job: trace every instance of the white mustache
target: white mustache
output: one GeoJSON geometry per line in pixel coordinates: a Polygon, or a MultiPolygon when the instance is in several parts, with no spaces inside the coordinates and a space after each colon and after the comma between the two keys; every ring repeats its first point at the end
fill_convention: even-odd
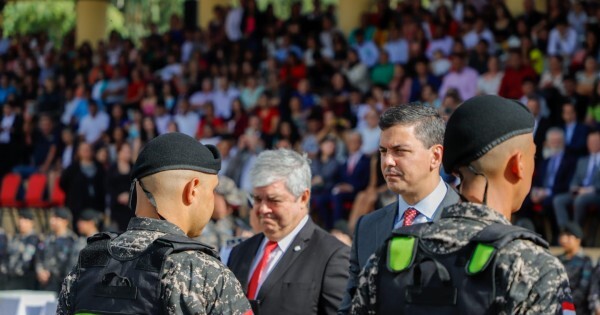
{"type": "Polygon", "coordinates": [[[385,169],[384,172],[384,176],[392,175],[393,176],[403,176],[403,173],[398,171],[394,169],[385,169]]]}

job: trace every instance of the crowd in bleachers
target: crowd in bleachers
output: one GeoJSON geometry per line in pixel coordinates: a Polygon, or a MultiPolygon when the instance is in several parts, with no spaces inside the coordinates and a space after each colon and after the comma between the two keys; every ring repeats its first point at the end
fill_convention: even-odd
{"type": "MultiPolygon", "coordinates": [[[[517,218],[518,224],[529,225],[556,243],[559,231],[572,219],[581,225],[595,220],[600,209],[600,76],[600,5],[594,1],[549,0],[544,12],[538,11],[531,0],[523,0],[524,13],[514,17],[502,1],[431,0],[427,8],[419,0],[401,1],[393,8],[384,0],[362,15],[360,25],[345,35],[338,27],[335,6],[324,6],[316,0],[311,11],[305,12],[300,2],[292,4],[289,18],[279,19],[270,5],[262,12],[254,0],[241,0],[238,7],[213,7],[213,18],[206,29],[185,29],[181,19],[173,15],[168,32],[161,33],[151,24],[148,35],[137,43],[112,32],[106,41],[76,47],[73,34],[67,35],[61,43],[52,43],[44,33],[0,38],[0,175],[17,174],[26,182],[33,173],[47,176],[46,200],[57,190],[65,191],[64,205],[71,211],[73,225],[87,208],[105,214],[106,228],[122,232],[134,213],[128,207],[131,165],[145,143],[160,134],[177,131],[193,136],[204,144],[216,144],[224,158],[220,175],[228,177],[243,191],[250,192],[249,171],[259,151],[270,148],[290,148],[307,153],[313,161],[312,213],[319,225],[350,235],[358,217],[394,200],[379,172],[378,149],[379,138],[378,117],[385,108],[415,101],[437,108],[446,119],[462,101],[479,94],[496,94],[524,102],[536,116],[537,169],[531,193],[517,218]]],[[[584,243],[595,243],[593,225],[585,227],[584,243]]],[[[249,221],[246,210],[231,214],[249,221]]],[[[449,174],[442,176],[453,185],[458,180],[449,174]]]]}

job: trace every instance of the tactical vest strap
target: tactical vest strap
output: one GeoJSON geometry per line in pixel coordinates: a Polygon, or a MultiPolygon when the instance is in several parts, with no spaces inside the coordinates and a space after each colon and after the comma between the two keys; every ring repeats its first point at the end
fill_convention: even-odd
{"type": "Polygon", "coordinates": [[[418,241],[421,235],[423,229],[430,225],[432,223],[424,223],[401,227],[392,231],[392,236],[388,240],[386,265],[389,271],[393,273],[397,273],[405,270],[411,267],[414,262],[418,245],[418,241]]]}
{"type": "Polygon", "coordinates": [[[96,267],[102,267],[107,265],[110,260],[110,255],[108,251],[108,243],[118,235],[114,233],[100,233],[95,235],[88,238],[87,241],[88,245],[81,251],[79,259],[79,265],[81,268],[96,267]]]}
{"type": "Polygon", "coordinates": [[[494,257],[497,251],[513,241],[518,239],[531,241],[547,249],[549,244],[537,234],[527,229],[517,226],[495,223],[486,227],[477,234],[471,241],[477,244],[469,262],[466,267],[466,272],[471,275],[479,273],[486,269],[494,257]]]}
{"type": "Polygon", "coordinates": [[[410,267],[414,261],[414,259],[416,252],[418,239],[412,236],[394,236],[390,241],[388,246],[388,250],[387,265],[389,271],[395,273],[400,272],[410,267]]]}
{"type": "Polygon", "coordinates": [[[169,245],[173,250],[173,252],[178,252],[192,250],[199,251],[216,258],[219,259],[219,255],[214,248],[201,242],[192,239],[185,236],[175,235],[164,235],[154,242],[169,245]]]}

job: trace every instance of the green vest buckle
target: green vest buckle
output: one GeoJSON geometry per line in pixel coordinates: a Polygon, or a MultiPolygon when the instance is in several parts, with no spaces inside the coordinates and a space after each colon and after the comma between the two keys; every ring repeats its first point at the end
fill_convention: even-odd
{"type": "Polygon", "coordinates": [[[495,247],[486,244],[478,243],[468,264],[467,263],[467,268],[466,272],[470,275],[474,275],[479,273],[486,269],[486,268],[492,259],[496,251],[495,247]]]}
{"type": "Polygon", "coordinates": [[[388,245],[388,265],[387,263],[388,269],[392,272],[400,272],[409,268],[412,264],[414,259],[416,247],[415,245],[416,241],[416,238],[411,236],[394,236],[390,241],[388,245]]]}

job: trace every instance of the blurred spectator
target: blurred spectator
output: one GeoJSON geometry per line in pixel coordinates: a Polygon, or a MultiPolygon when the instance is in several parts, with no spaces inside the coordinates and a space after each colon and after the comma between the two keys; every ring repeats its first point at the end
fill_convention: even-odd
{"type": "Polygon", "coordinates": [[[318,152],[310,164],[312,176],[311,197],[312,210],[316,212],[318,216],[317,222],[324,224],[329,215],[332,210],[331,199],[331,190],[338,180],[338,171],[340,164],[335,158],[336,146],[336,139],[332,137],[325,137],[320,141],[318,152]]]}
{"type": "Polygon", "coordinates": [[[563,60],[561,56],[556,55],[549,58],[549,68],[543,72],[538,86],[542,89],[554,88],[558,90],[560,94],[565,95],[565,90],[563,81],[564,77],[562,67],[562,62],[563,60]]]}
{"type": "Polygon", "coordinates": [[[69,167],[64,170],[60,178],[60,186],[66,194],[65,205],[72,211],[74,224],[79,217],[79,215],[83,209],[88,208],[96,209],[103,212],[105,204],[105,174],[104,170],[99,163],[94,160],[94,153],[90,144],[84,142],[79,144],[77,158],[69,167]]]}
{"type": "Polygon", "coordinates": [[[586,139],[589,131],[587,126],[577,121],[576,109],[573,103],[565,103],[562,107],[562,118],[564,122],[563,128],[565,131],[566,148],[569,153],[579,156],[585,155],[587,153],[586,144],[586,139]]]}
{"type": "Polygon", "coordinates": [[[16,96],[17,92],[16,88],[9,82],[9,77],[6,75],[2,75],[0,78],[0,106],[6,104],[6,103],[9,98],[9,96],[16,96]]]}
{"type": "Polygon", "coordinates": [[[552,56],[556,56],[569,57],[573,55],[578,46],[577,33],[575,29],[570,26],[569,25],[565,18],[561,18],[556,21],[556,26],[550,31],[547,51],[548,55],[552,56]]]}
{"type": "Polygon", "coordinates": [[[574,209],[574,221],[582,226],[589,206],[600,204],[600,132],[596,131],[587,135],[587,144],[590,155],[579,158],[576,169],[570,184],[569,192],[556,196],[553,201],[554,209],[558,225],[562,228],[569,220],[569,214],[568,207],[572,205],[574,209]]]}
{"type": "Polygon", "coordinates": [[[600,127],[600,81],[595,83],[595,87],[593,95],[590,100],[589,106],[588,106],[585,120],[588,125],[592,127],[596,126],[596,128],[600,127]]]}
{"type": "Polygon", "coordinates": [[[479,94],[485,95],[488,94],[496,95],[498,94],[504,73],[500,69],[499,60],[496,56],[491,56],[487,61],[486,72],[481,75],[478,80],[478,88],[479,94]]]}
{"type": "Polygon", "coordinates": [[[258,84],[257,79],[251,76],[246,79],[246,83],[244,87],[241,91],[240,98],[244,106],[244,109],[248,111],[252,110],[255,107],[259,97],[264,91],[264,86],[258,84]]]}
{"type": "Polygon", "coordinates": [[[40,243],[40,238],[34,228],[34,214],[32,210],[28,209],[20,209],[19,214],[17,232],[8,242],[7,255],[7,263],[6,268],[7,272],[6,283],[2,286],[7,290],[32,290],[36,289],[37,285],[35,270],[35,258],[38,247],[40,243]]]}
{"type": "Polygon", "coordinates": [[[392,27],[389,31],[388,41],[384,45],[384,49],[389,56],[389,61],[394,64],[406,64],[409,59],[408,44],[406,40],[402,36],[400,29],[397,27],[392,27]]]}
{"type": "MultiPolygon", "coordinates": [[[[367,65],[363,63],[360,59],[357,50],[350,50],[348,53],[348,57],[347,62],[344,68],[343,67],[343,72],[346,76],[351,86],[359,90],[363,93],[367,92],[370,86],[369,75],[367,65]]],[[[336,75],[332,78],[332,84],[334,89],[340,89],[344,83],[343,77],[336,75]]]]}
{"type": "Polygon", "coordinates": [[[369,68],[375,65],[378,59],[379,53],[377,46],[368,38],[363,30],[360,29],[353,33],[356,41],[353,47],[357,52],[361,62],[365,64],[369,68]]]}
{"type": "Polygon", "coordinates": [[[450,72],[444,76],[440,89],[439,94],[442,99],[445,96],[448,89],[453,88],[457,90],[461,98],[466,100],[476,95],[477,93],[477,81],[479,76],[477,72],[471,68],[465,65],[465,56],[460,53],[454,53],[451,58],[452,62],[452,67],[450,72]]]}
{"type": "Polygon", "coordinates": [[[19,157],[22,153],[19,149],[20,144],[23,140],[23,118],[17,111],[17,109],[14,104],[10,103],[2,106],[2,115],[0,115],[0,152],[3,152],[0,155],[0,177],[11,170],[19,161],[19,157]]]}
{"type": "Polygon", "coordinates": [[[584,235],[579,225],[574,222],[570,222],[564,226],[561,232],[559,241],[560,245],[565,252],[557,257],[564,266],[568,276],[574,302],[578,314],[589,314],[587,301],[593,269],[592,260],[583,251],[581,244],[584,235]]]}
{"type": "Polygon", "coordinates": [[[116,162],[111,165],[106,174],[106,188],[110,203],[110,215],[111,221],[115,224],[119,231],[125,231],[127,227],[130,218],[134,216],[133,210],[129,208],[130,175],[132,164],[132,153],[131,146],[125,142],[118,150],[116,162]]]}
{"type": "Polygon", "coordinates": [[[393,77],[394,73],[394,65],[389,62],[389,57],[386,51],[382,50],[379,54],[379,59],[377,63],[373,67],[371,70],[371,80],[372,84],[385,86],[389,84],[393,77]]]}
{"type": "Polygon", "coordinates": [[[531,191],[529,196],[525,201],[522,207],[525,212],[520,215],[525,215],[533,210],[534,205],[539,205],[543,215],[547,215],[552,212],[552,200],[556,195],[568,192],[571,179],[575,170],[577,158],[565,152],[565,139],[564,130],[554,127],[547,130],[545,142],[542,152],[543,160],[537,164],[531,191]]]}
{"type": "Polygon", "coordinates": [[[523,64],[520,51],[516,50],[511,50],[509,53],[508,58],[503,77],[498,94],[503,97],[513,99],[518,99],[522,97],[521,88],[524,79],[528,78],[532,79],[538,77],[531,67],[523,64]]]}
{"type": "Polygon", "coordinates": [[[76,240],[76,236],[69,227],[72,219],[70,211],[65,208],[56,208],[50,215],[49,223],[51,233],[45,236],[44,240],[40,243],[36,252],[35,267],[38,282],[41,290],[48,291],[60,292],[61,287],[63,280],[74,265],[70,265],[73,250],[76,240]]]}
{"type": "Polygon", "coordinates": [[[85,142],[92,144],[99,140],[103,133],[109,128],[110,122],[110,117],[106,112],[99,110],[98,105],[92,100],[89,104],[88,108],[89,112],[81,121],[79,125],[78,134],[85,142]]]}
{"type": "Polygon", "coordinates": [[[379,142],[381,131],[378,125],[379,119],[379,113],[371,108],[369,111],[365,113],[365,120],[366,124],[356,129],[361,136],[362,140],[362,144],[360,150],[364,155],[370,156],[378,152],[379,146],[379,142]]]}
{"type": "Polygon", "coordinates": [[[338,170],[338,174],[339,181],[332,189],[332,202],[333,206],[332,213],[329,213],[327,217],[323,218],[325,227],[330,230],[339,219],[347,219],[350,209],[346,203],[353,201],[357,193],[366,188],[369,178],[370,167],[369,158],[360,151],[362,144],[362,139],[360,133],[353,131],[348,131],[345,136],[345,141],[348,152],[348,157],[347,162],[340,166],[338,170]]]}
{"type": "MultiPolygon", "coordinates": [[[[536,145],[536,159],[538,162],[545,158],[543,155],[543,151],[545,140],[547,136],[547,132],[551,125],[550,121],[546,118],[541,115],[541,107],[539,98],[535,97],[529,99],[525,104],[528,108],[532,114],[535,120],[533,133],[534,141],[536,145]]],[[[563,143],[564,141],[564,131],[563,133],[563,143]]]]}
{"type": "Polygon", "coordinates": [[[577,88],[577,92],[582,95],[587,96],[592,96],[594,92],[595,84],[598,80],[600,78],[597,65],[597,60],[592,56],[586,56],[584,64],[584,68],[576,73],[577,88]]]}
{"type": "Polygon", "coordinates": [[[213,96],[213,103],[215,106],[215,115],[219,118],[227,120],[231,117],[231,108],[233,100],[239,97],[240,93],[235,87],[231,86],[229,81],[228,81],[227,77],[221,77],[217,79],[218,83],[217,89],[215,89],[213,96]]]}
{"type": "Polygon", "coordinates": [[[464,35],[462,39],[465,45],[465,48],[468,50],[474,49],[477,44],[482,40],[486,41],[488,45],[488,52],[492,55],[495,51],[495,45],[494,34],[486,27],[486,23],[483,17],[480,16],[476,19],[474,29],[464,35]]]}
{"type": "Polygon", "coordinates": [[[198,128],[199,119],[199,115],[192,111],[191,111],[189,102],[183,98],[179,104],[179,112],[175,115],[174,119],[180,132],[188,135],[194,137],[198,128]]]}

